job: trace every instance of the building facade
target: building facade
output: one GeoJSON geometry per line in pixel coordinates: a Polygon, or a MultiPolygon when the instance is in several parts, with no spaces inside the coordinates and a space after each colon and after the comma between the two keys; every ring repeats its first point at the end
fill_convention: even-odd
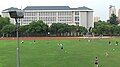
{"type": "MultiPolygon", "coordinates": [[[[69,25],[77,25],[82,26],[87,28],[94,27],[93,16],[93,10],[89,8],[84,6],[82,7],[75,8],[71,8],[68,6],[27,6],[27,7],[23,9],[24,13],[24,18],[22,19],[20,19],[20,24],[23,25],[27,25],[33,21],[41,20],[43,21],[50,26],[52,23],[65,23],[69,25]]],[[[4,10],[3,9],[2,13],[4,17],[9,17],[8,11],[10,10],[8,9],[4,10]]],[[[16,23],[14,22],[13,22],[14,24],[16,23]]]]}
{"type": "Polygon", "coordinates": [[[110,5],[109,10],[109,17],[111,17],[111,14],[115,14],[116,16],[116,10],[115,6],[110,5]]]}
{"type": "Polygon", "coordinates": [[[120,8],[118,11],[118,19],[120,19],[120,8]]]}

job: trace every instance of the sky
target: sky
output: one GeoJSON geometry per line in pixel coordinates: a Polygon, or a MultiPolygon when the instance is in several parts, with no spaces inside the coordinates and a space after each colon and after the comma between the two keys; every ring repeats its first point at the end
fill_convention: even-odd
{"type": "Polygon", "coordinates": [[[118,15],[118,9],[120,9],[120,0],[1,0],[0,3],[0,15],[2,11],[2,10],[12,7],[16,7],[20,9],[22,8],[22,9],[26,7],[27,6],[70,6],[71,8],[75,8],[85,6],[89,8],[93,9],[94,13],[94,16],[100,17],[102,19],[100,20],[106,21],[108,19],[109,13],[109,6],[112,5],[116,7],[117,13],[118,15]]]}

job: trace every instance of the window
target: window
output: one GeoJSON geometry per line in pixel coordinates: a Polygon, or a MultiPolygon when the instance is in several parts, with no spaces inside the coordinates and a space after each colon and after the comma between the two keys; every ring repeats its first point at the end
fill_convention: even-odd
{"type": "Polygon", "coordinates": [[[79,21],[79,17],[75,17],[75,21],[79,21]]]}
{"type": "Polygon", "coordinates": [[[75,15],[79,15],[79,11],[77,11],[76,10],[75,15]]]}

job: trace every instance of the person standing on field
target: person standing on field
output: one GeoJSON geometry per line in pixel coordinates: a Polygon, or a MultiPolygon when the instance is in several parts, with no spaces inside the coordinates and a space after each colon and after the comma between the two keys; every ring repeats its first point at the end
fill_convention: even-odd
{"type": "Polygon", "coordinates": [[[21,43],[23,44],[24,42],[22,39],[21,43]]]}
{"type": "Polygon", "coordinates": [[[115,45],[118,46],[118,41],[116,41],[115,45]]]}
{"type": "Polygon", "coordinates": [[[98,57],[95,57],[95,67],[98,67],[98,57]]]}
{"type": "Polygon", "coordinates": [[[109,41],[109,45],[111,45],[111,41],[109,41]]]}
{"type": "Polygon", "coordinates": [[[64,49],[64,48],[63,44],[60,44],[60,48],[63,49],[64,49]]]}

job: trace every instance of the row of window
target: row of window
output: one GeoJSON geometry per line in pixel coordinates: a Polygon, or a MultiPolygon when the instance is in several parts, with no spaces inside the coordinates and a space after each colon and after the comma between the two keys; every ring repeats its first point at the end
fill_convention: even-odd
{"type": "MultiPolygon", "coordinates": [[[[27,21],[32,21],[37,20],[50,21],[56,21],[56,17],[39,17],[39,19],[36,18],[38,17],[26,17],[22,20],[27,21]]],[[[58,21],[72,21],[74,19],[71,17],[58,17],[58,21]]],[[[75,20],[76,21],[80,21],[80,18],[79,17],[75,17],[74,21],[75,20]]]]}
{"type": "Polygon", "coordinates": [[[39,20],[48,21],[56,21],[56,17],[39,17],[39,20]]]}
{"type": "Polygon", "coordinates": [[[26,19],[22,21],[25,22],[30,22],[35,21],[37,20],[26,19]]]}
{"type": "Polygon", "coordinates": [[[72,12],[58,12],[58,16],[64,15],[63,16],[65,15],[70,16],[72,16],[72,12]]]}
{"type": "Polygon", "coordinates": [[[39,12],[39,16],[56,16],[56,12],[39,12]]]}
{"type": "Polygon", "coordinates": [[[26,22],[23,22],[22,24],[26,24],[25,25],[30,23],[26,22]]]}
{"type": "MultiPolygon", "coordinates": [[[[48,21],[56,21],[56,17],[39,17],[39,20],[48,21]]],[[[72,21],[72,17],[58,17],[58,21],[72,21]]]]}
{"type": "Polygon", "coordinates": [[[58,17],[58,21],[72,21],[72,17],[58,17]]]}
{"type": "Polygon", "coordinates": [[[37,20],[37,17],[24,17],[24,20],[37,20]]]}
{"type": "MultiPolygon", "coordinates": [[[[63,15],[72,16],[72,12],[70,12],[64,11],[66,12],[39,12],[39,16],[56,16],[57,13],[58,13],[58,17],[59,16],[63,15]]],[[[24,15],[27,16],[37,16],[37,12],[25,12],[24,15]]],[[[79,11],[77,11],[76,10],[75,15],[79,15],[79,11]]]]}
{"type": "Polygon", "coordinates": [[[37,16],[37,12],[25,12],[24,15],[27,16],[37,16]]]}

